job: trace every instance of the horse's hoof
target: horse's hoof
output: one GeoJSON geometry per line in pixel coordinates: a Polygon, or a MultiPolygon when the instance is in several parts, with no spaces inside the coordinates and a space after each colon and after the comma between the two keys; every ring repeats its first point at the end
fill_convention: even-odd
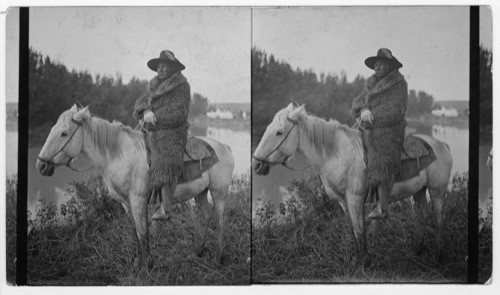
{"type": "Polygon", "coordinates": [[[217,260],[217,261],[221,266],[225,264],[227,259],[226,255],[225,255],[222,253],[218,255],[217,260]]]}
{"type": "Polygon", "coordinates": [[[149,256],[146,260],[146,266],[148,271],[152,269],[154,264],[154,262],[152,258],[150,257],[149,256]]]}
{"type": "Polygon", "coordinates": [[[414,255],[419,256],[421,255],[423,251],[423,247],[421,243],[414,243],[412,247],[412,251],[414,255]]]}
{"type": "Polygon", "coordinates": [[[133,272],[134,274],[138,274],[142,268],[142,259],[138,258],[135,258],[133,265],[133,272]]]}
{"type": "Polygon", "coordinates": [[[368,255],[365,259],[364,263],[364,267],[367,268],[369,268],[371,264],[371,260],[369,256],[368,255]]]}
{"type": "Polygon", "coordinates": [[[206,246],[205,248],[204,243],[203,243],[201,244],[200,244],[194,247],[193,252],[195,255],[201,258],[203,255],[206,249],[206,246]]]}
{"type": "Polygon", "coordinates": [[[443,260],[443,252],[439,249],[434,249],[433,254],[435,261],[440,262],[444,261],[443,260]]]}
{"type": "Polygon", "coordinates": [[[361,265],[357,265],[359,266],[353,267],[351,268],[349,272],[349,276],[355,278],[361,277],[364,273],[364,267],[361,265]]]}

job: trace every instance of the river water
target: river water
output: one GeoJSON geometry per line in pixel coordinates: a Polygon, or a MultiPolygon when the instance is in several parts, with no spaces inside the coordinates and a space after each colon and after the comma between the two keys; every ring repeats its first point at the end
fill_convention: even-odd
{"type": "MultiPolygon", "coordinates": [[[[88,172],[75,172],[65,167],[61,167],[57,169],[52,177],[45,177],[40,175],[36,170],[35,164],[41,147],[30,148],[28,152],[28,209],[33,210],[38,200],[42,197],[49,201],[56,203],[64,197],[65,193],[64,189],[66,185],[75,180],[86,179],[94,174],[93,169],[88,172]]],[[[250,131],[233,130],[229,128],[218,128],[207,126],[201,127],[191,126],[190,131],[192,136],[204,136],[215,139],[230,146],[235,160],[235,164],[234,175],[248,174],[250,170],[250,131]]],[[[6,167],[7,177],[17,173],[17,165],[18,131],[7,131],[6,140],[6,150],[7,156],[6,167]]],[[[78,168],[83,169],[91,166],[88,160],[82,156],[74,166],[78,168]]]]}
{"type": "MultiPolygon", "coordinates": [[[[437,125],[426,125],[419,123],[408,123],[408,131],[429,135],[439,140],[446,142],[450,147],[453,160],[452,174],[467,172],[468,168],[469,129],[451,126],[437,125]]],[[[311,168],[301,171],[291,171],[281,166],[275,166],[267,176],[260,176],[254,173],[252,175],[253,200],[254,205],[258,198],[263,198],[277,204],[281,199],[280,186],[286,186],[293,179],[303,178],[316,172],[311,168]]],[[[480,145],[480,154],[479,165],[480,173],[479,198],[481,202],[486,201],[491,193],[492,175],[486,166],[486,160],[492,144],[480,145]]],[[[292,162],[292,167],[302,167],[306,166],[306,160],[298,154],[292,162]]],[[[253,152],[256,147],[252,147],[253,152]]]]}

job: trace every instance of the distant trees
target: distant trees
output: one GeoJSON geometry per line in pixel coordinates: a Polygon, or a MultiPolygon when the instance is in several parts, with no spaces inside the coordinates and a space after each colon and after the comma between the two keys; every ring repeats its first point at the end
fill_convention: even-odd
{"type": "Polygon", "coordinates": [[[252,92],[252,127],[253,139],[258,142],[263,133],[265,128],[277,111],[293,101],[299,104],[306,104],[307,110],[316,115],[327,119],[334,118],[344,123],[353,124],[354,120],[350,117],[349,112],[352,99],[363,90],[365,79],[360,76],[356,77],[353,82],[348,83],[346,74],[342,71],[340,76],[321,73],[319,77],[310,69],[306,70],[300,69],[292,69],[288,63],[276,60],[273,55],[269,55],[255,46],[252,50],[252,78],[251,82],[252,92]]]}
{"type": "Polygon", "coordinates": [[[480,98],[479,96],[480,104],[480,124],[482,127],[491,126],[492,124],[493,111],[492,94],[492,74],[491,69],[493,56],[492,51],[481,47],[480,50],[480,90],[480,98]]]}
{"type": "Polygon", "coordinates": [[[68,71],[66,67],[58,62],[55,62],[30,48],[29,87],[29,96],[30,130],[48,124],[52,125],[61,113],[76,103],[88,106],[93,114],[111,120],[118,120],[128,125],[133,125],[137,123],[131,115],[135,101],[144,91],[148,82],[134,78],[127,84],[123,84],[120,74],[115,78],[106,76],[96,75],[94,79],[89,73],[85,72],[68,71]]]}
{"type": "MultiPolygon", "coordinates": [[[[87,72],[70,71],[61,63],[52,61],[49,57],[45,57],[35,50],[30,49],[29,58],[29,129],[31,138],[35,141],[44,139],[47,134],[40,134],[48,131],[48,127],[54,124],[61,113],[76,103],[88,106],[93,114],[111,121],[116,120],[133,127],[138,123],[132,116],[133,107],[136,101],[145,91],[149,81],[132,78],[127,84],[123,83],[121,75],[117,74],[115,78],[98,74],[93,77],[87,72]]],[[[206,112],[208,105],[208,99],[200,94],[194,92],[193,96],[191,113],[195,116],[206,112]]]]}
{"type": "Polygon", "coordinates": [[[204,115],[206,114],[208,109],[209,103],[207,98],[198,93],[194,93],[191,102],[190,117],[196,117],[200,115],[204,115]]]}
{"type": "MultiPolygon", "coordinates": [[[[321,73],[318,77],[312,70],[292,69],[290,65],[283,61],[277,61],[273,55],[269,55],[262,50],[253,46],[252,51],[252,122],[253,146],[257,144],[266,127],[271,121],[276,112],[293,101],[299,104],[306,104],[306,108],[309,112],[325,119],[334,118],[342,123],[350,125],[354,123],[354,119],[350,117],[349,113],[353,99],[362,92],[365,85],[366,79],[360,75],[356,76],[352,82],[348,82],[347,75],[344,71],[340,71],[340,77],[335,74],[327,74],[321,73]]],[[[423,91],[410,90],[407,116],[417,116],[424,113],[431,113],[434,101],[433,96],[423,91]]]]}
{"type": "Polygon", "coordinates": [[[423,114],[427,114],[432,112],[434,105],[434,96],[430,95],[423,91],[418,91],[418,93],[414,90],[409,90],[407,109],[406,115],[409,117],[417,117],[423,114]]]}

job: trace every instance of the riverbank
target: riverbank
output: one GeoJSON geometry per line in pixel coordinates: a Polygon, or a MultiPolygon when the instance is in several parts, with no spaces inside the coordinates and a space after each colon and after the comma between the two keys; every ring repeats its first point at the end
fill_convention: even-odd
{"type": "MultiPolygon", "coordinates": [[[[411,253],[411,247],[417,227],[413,206],[408,199],[391,204],[389,211],[391,218],[379,224],[371,226],[367,234],[367,242],[372,264],[366,268],[361,277],[353,277],[348,274],[348,266],[352,259],[354,242],[351,237],[352,231],[339,204],[328,198],[318,175],[305,179],[291,182],[286,189],[286,198],[276,205],[265,199],[260,200],[253,208],[252,249],[252,278],[254,282],[263,283],[305,282],[324,283],[343,283],[350,282],[373,283],[464,283],[467,278],[467,212],[468,192],[468,174],[456,174],[449,189],[444,212],[446,220],[441,241],[444,251],[441,256],[435,256],[437,227],[434,222],[429,222],[422,245],[423,249],[421,253],[411,253]]],[[[492,271],[492,242],[491,205],[480,220],[478,272],[479,282],[484,282],[490,278],[492,271]]]]}
{"type": "MultiPolygon", "coordinates": [[[[30,215],[30,233],[27,241],[29,268],[28,281],[29,285],[87,285],[91,286],[110,285],[245,285],[250,283],[250,269],[248,257],[250,256],[250,178],[241,176],[232,178],[230,194],[225,207],[226,216],[224,241],[225,245],[223,267],[216,262],[217,242],[215,234],[208,234],[206,246],[199,255],[191,255],[194,243],[199,239],[196,220],[193,216],[194,209],[189,202],[172,206],[176,218],[167,223],[161,224],[156,232],[150,232],[150,243],[154,266],[146,273],[132,274],[133,264],[136,255],[133,232],[134,227],[129,216],[125,212],[119,202],[114,201],[109,195],[103,181],[99,178],[75,181],[67,191],[72,193],[68,200],[57,205],[44,201],[39,201],[36,208],[37,216],[30,215]]],[[[16,214],[15,205],[17,201],[16,188],[17,178],[7,179],[6,192],[6,221],[7,280],[11,283],[15,283],[16,233],[16,214]]],[[[213,232],[212,220],[217,220],[212,207],[206,220],[210,225],[210,233],[213,232]]],[[[150,215],[154,209],[152,204],[149,209],[150,215]]]]}
{"type": "Polygon", "coordinates": [[[250,131],[250,118],[244,119],[227,119],[229,120],[221,119],[212,119],[205,116],[199,116],[189,120],[189,122],[192,126],[203,127],[208,126],[218,128],[225,128],[234,130],[239,131],[250,131]]]}
{"type": "MultiPolygon", "coordinates": [[[[191,127],[189,128],[195,128],[202,129],[207,127],[224,128],[233,130],[238,131],[250,131],[250,119],[235,119],[227,120],[215,119],[211,119],[205,116],[201,116],[189,120],[191,127]]],[[[36,147],[41,147],[50,132],[52,125],[48,124],[42,126],[34,128],[29,131],[29,148],[36,147]]],[[[18,131],[17,122],[7,121],[7,131],[18,131]]]]}
{"type": "Polygon", "coordinates": [[[18,122],[14,120],[7,120],[6,123],[6,131],[18,131],[18,122]]]}
{"type": "Polygon", "coordinates": [[[422,124],[428,126],[436,125],[453,126],[459,128],[469,128],[469,118],[465,117],[437,117],[429,115],[424,115],[416,118],[407,117],[406,119],[408,123],[417,123],[422,124]]]}

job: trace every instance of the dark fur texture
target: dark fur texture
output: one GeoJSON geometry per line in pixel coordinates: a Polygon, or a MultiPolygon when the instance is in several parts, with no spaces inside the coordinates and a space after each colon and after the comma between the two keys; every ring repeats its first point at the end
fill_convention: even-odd
{"type": "Polygon", "coordinates": [[[370,77],[363,92],[353,100],[351,114],[354,118],[358,118],[364,109],[370,110],[374,119],[372,124],[367,123],[363,123],[364,131],[362,137],[365,150],[365,158],[367,162],[367,166],[365,170],[366,182],[369,187],[377,186],[381,183],[386,182],[398,172],[400,167],[400,156],[405,134],[406,123],[405,116],[407,105],[408,93],[407,84],[403,76],[396,70],[379,80],[375,75],[370,77]]]}
{"type": "Polygon", "coordinates": [[[190,106],[190,86],[184,76],[179,72],[174,74],[169,78],[162,82],[156,77],[152,79],[145,94],[136,101],[133,114],[136,119],[142,119],[146,110],[151,110],[156,117],[157,121],[155,125],[145,123],[144,127],[148,130],[147,139],[147,143],[151,152],[151,165],[149,171],[149,184],[150,188],[159,188],[164,185],[169,185],[181,175],[183,167],[183,152],[186,144],[189,125],[187,119],[190,106]]]}

